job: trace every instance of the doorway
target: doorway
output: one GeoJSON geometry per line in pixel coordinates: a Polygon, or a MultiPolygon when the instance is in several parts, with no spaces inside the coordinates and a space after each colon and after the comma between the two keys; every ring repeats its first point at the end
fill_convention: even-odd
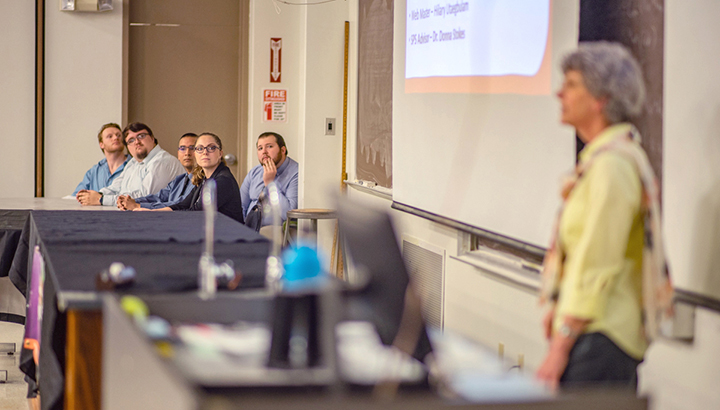
{"type": "Polygon", "coordinates": [[[174,155],[180,136],[188,132],[213,132],[221,138],[226,159],[236,159],[227,163],[238,180],[242,181],[246,168],[246,155],[240,153],[247,145],[247,67],[247,46],[249,13],[247,2],[232,0],[134,0],[129,2],[127,104],[127,121],[142,122],[151,127],[161,147],[174,155]]]}

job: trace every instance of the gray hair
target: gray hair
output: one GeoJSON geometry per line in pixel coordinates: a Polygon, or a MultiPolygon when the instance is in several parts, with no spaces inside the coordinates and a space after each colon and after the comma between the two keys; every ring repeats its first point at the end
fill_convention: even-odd
{"type": "Polygon", "coordinates": [[[562,64],[562,72],[577,71],[582,75],[585,87],[596,98],[607,98],[607,103],[604,108],[604,115],[611,124],[626,121],[638,115],[642,110],[645,97],[645,88],[639,64],[625,47],[617,43],[603,42],[582,43],[577,50],[564,57],[562,64]]]}

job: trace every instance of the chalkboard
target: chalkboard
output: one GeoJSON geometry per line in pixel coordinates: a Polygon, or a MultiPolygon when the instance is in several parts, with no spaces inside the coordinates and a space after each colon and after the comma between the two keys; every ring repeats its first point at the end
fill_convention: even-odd
{"type": "Polygon", "coordinates": [[[663,131],[662,127],[663,105],[663,64],[664,42],[664,0],[582,0],[580,8],[580,20],[579,41],[597,41],[602,40],[618,42],[626,46],[637,59],[642,68],[647,92],[645,105],[641,114],[634,122],[643,137],[642,145],[662,186],[663,131]]]}
{"type": "Polygon", "coordinates": [[[393,16],[394,4],[393,0],[359,0],[358,64],[360,68],[358,72],[357,165],[356,174],[358,179],[374,182],[379,185],[388,188],[392,188],[392,103],[393,49],[392,43],[393,35],[393,16]]]}

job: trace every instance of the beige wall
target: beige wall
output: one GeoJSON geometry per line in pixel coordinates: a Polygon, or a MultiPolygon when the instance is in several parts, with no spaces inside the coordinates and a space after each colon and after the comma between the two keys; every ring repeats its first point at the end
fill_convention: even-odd
{"type": "MultiPolygon", "coordinates": [[[[341,181],[342,145],[343,64],[344,56],[344,22],[348,17],[349,2],[335,2],[307,8],[306,85],[304,132],[304,153],[300,172],[304,173],[303,206],[307,208],[334,208],[332,193],[339,193],[341,181]],[[326,136],[324,131],[326,118],[336,118],[336,135],[326,136]]],[[[320,227],[319,240],[324,249],[331,249],[335,223],[329,222],[320,227]]]]}
{"type": "Polygon", "coordinates": [[[123,1],[114,1],[114,11],[98,13],[60,12],[57,1],[47,1],[46,5],[45,124],[45,197],[59,197],[71,194],[87,170],[103,157],[97,143],[97,132],[102,124],[110,122],[122,122],[122,15],[123,1]]]}
{"type": "Polygon", "coordinates": [[[261,132],[274,131],[284,136],[291,158],[299,160],[302,129],[301,125],[304,107],[301,103],[304,97],[303,76],[303,51],[305,46],[303,17],[305,7],[296,7],[284,6],[278,15],[271,1],[254,0],[250,3],[249,92],[248,97],[249,114],[248,123],[248,144],[246,153],[248,162],[248,170],[258,164],[255,146],[257,137],[261,132]],[[284,123],[262,123],[263,104],[262,106],[263,89],[288,89],[288,121],[284,123]],[[279,37],[283,39],[282,60],[282,83],[270,83],[270,38],[279,37]]]}
{"type": "Polygon", "coordinates": [[[3,131],[0,135],[0,143],[5,149],[7,154],[3,156],[3,170],[0,174],[0,197],[5,198],[34,197],[34,118],[35,107],[34,90],[35,58],[35,2],[26,0],[5,0],[0,3],[0,76],[0,122],[3,126],[3,131]]]}
{"type": "Polygon", "coordinates": [[[504,364],[507,369],[517,364],[519,355],[523,355],[525,364],[530,369],[536,369],[542,360],[546,345],[540,327],[542,313],[537,302],[537,296],[522,289],[497,280],[486,272],[452,258],[458,255],[458,236],[455,230],[390,208],[391,201],[350,188],[349,193],[350,197],[368,206],[391,212],[399,237],[406,235],[438,248],[445,250],[444,317],[444,329],[461,334],[484,345],[495,352],[501,342],[504,347],[505,356],[504,364]]]}
{"type": "MultiPolygon", "coordinates": [[[[272,2],[258,0],[251,3],[250,57],[251,61],[248,160],[251,167],[258,164],[254,148],[257,135],[264,131],[275,131],[280,133],[286,140],[291,157],[298,161],[300,166],[299,208],[333,208],[333,203],[328,191],[339,191],[342,154],[342,120],[344,33],[344,21],[349,18],[349,10],[355,2],[335,2],[309,7],[296,7],[280,4],[281,11],[277,14],[272,2]],[[262,91],[266,88],[288,89],[288,123],[262,123],[262,91]],[[282,83],[269,83],[270,37],[279,37],[283,38],[282,63],[282,83]],[[324,136],[325,118],[336,118],[337,130],[334,136],[324,136]]],[[[319,243],[328,255],[332,246],[334,222],[322,221],[319,228],[319,243]]]]}
{"type": "Polygon", "coordinates": [[[652,410],[680,410],[693,409],[714,410],[720,408],[720,392],[717,388],[717,382],[720,378],[720,356],[717,352],[717,348],[720,344],[720,314],[699,307],[695,313],[695,338],[692,345],[676,341],[660,340],[652,345],[646,354],[644,362],[639,368],[640,393],[652,396],[652,410]]]}
{"type": "Polygon", "coordinates": [[[663,201],[668,254],[676,286],[720,298],[720,204],[720,80],[717,74],[720,70],[720,42],[716,41],[720,33],[715,17],[720,15],[720,2],[713,0],[691,2],[665,0],[665,79],[663,128],[664,132],[663,169],[664,178],[663,201]]]}

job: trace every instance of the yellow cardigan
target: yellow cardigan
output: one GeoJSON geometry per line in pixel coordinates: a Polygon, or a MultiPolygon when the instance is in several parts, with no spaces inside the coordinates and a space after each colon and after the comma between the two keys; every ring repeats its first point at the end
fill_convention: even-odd
{"type": "MultiPolygon", "coordinates": [[[[642,275],[643,221],[641,213],[641,200],[642,190],[640,178],[632,160],[612,151],[606,151],[598,155],[576,184],[566,202],[559,228],[559,243],[566,255],[554,323],[556,331],[562,323],[563,316],[571,316],[591,321],[585,332],[601,332],[633,358],[641,360],[648,346],[642,329],[642,275]]],[[[580,161],[588,161],[594,152],[609,143],[619,135],[628,133],[632,126],[628,124],[618,124],[608,128],[584,148],[580,155],[580,161]]]]}

